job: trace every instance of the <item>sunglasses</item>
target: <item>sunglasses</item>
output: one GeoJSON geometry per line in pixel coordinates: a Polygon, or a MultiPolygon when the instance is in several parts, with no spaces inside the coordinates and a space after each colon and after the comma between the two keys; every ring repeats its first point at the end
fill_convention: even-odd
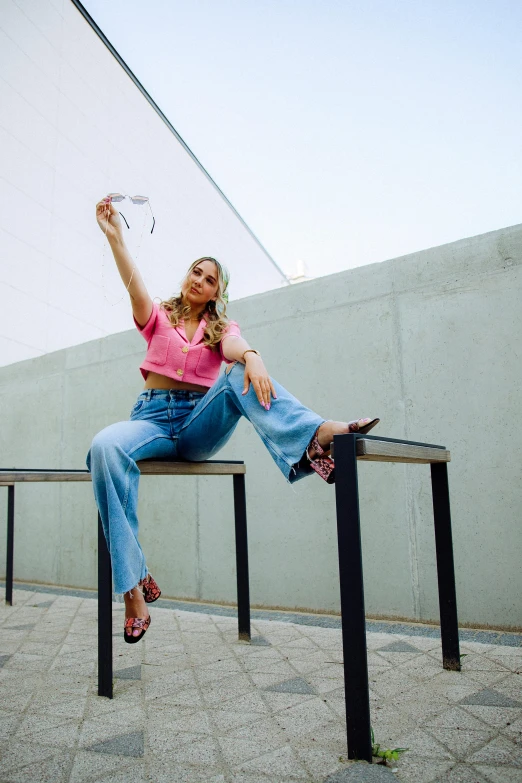
{"type": "MultiPolygon", "coordinates": [[[[153,223],[152,228],[150,233],[152,234],[155,224],[155,219],[151,209],[150,202],[148,197],[136,195],[131,197],[120,193],[109,193],[107,197],[110,198],[111,202],[118,203],[123,201],[127,198],[129,198],[133,204],[142,206],[144,205],[148,205],[153,219],[153,223]]],[[[119,213],[125,222],[128,228],[130,228],[128,223],[126,219],[120,211],[119,213]]]]}

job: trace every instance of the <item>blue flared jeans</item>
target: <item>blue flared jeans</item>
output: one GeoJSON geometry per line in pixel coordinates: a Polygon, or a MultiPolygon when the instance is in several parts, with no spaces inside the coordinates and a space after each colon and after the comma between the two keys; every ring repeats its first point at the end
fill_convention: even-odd
{"type": "Polygon", "coordinates": [[[277,396],[268,412],[261,406],[251,385],[246,395],[242,395],[244,384],[244,365],[238,362],[222,375],[207,393],[181,390],[146,389],[138,397],[129,420],[111,425],[95,435],[87,459],[87,466],[91,473],[94,492],[111,558],[115,593],[124,593],[134,588],[148,573],[145,558],[138,540],[137,498],[140,473],[136,461],[149,458],[200,461],[212,458],[228,441],[242,415],[250,421],[286,479],[293,482],[311,474],[311,470],[298,465],[315,431],[325,420],[302,404],[279,384],[273,381],[277,396]]]}

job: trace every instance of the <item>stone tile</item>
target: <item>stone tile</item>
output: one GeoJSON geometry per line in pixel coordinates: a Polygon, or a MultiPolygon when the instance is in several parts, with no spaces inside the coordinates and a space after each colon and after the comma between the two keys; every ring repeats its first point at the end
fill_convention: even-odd
{"type": "Polygon", "coordinates": [[[250,739],[234,737],[220,737],[218,740],[221,752],[226,763],[234,767],[242,766],[246,762],[277,749],[288,746],[286,740],[280,737],[275,738],[273,737],[250,739]]]}
{"type": "Polygon", "coordinates": [[[443,697],[454,703],[460,702],[463,699],[473,694],[477,691],[476,684],[467,682],[459,672],[452,672],[444,670],[434,676],[426,687],[425,698],[439,697],[443,697]]]}
{"type": "Polygon", "coordinates": [[[449,761],[438,761],[409,753],[404,753],[395,765],[398,770],[397,779],[402,783],[444,783],[448,772],[455,764],[449,761]]]}
{"type": "Polygon", "coordinates": [[[271,712],[276,713],[290,708],[305,702],[307,703],[316,697],[309,695],[290,693],[276,693],[263,690],[264,698],[271,712]]]}
{"type": "Polygon", "coordinates": [[[317,695],[315,689],[309,685],[307,681],[302,678],[294,678],[265,688],[265,690],[281,693],[290,693],[312,695],[317,695]]]}
{"type": "Polygon", "coordinates": [[[165,755],[160,759],[152,759],[149,765],[149,775],[146,780],[156,783],[225,783],[225,777],[221,772],[219,767],[203,767],[193,766],[186,764],[180,764],[178,760],[165,755]],[[175,780],[173,777],[173,770],[175,770],[175,780]]]}
{"type": "Polygon", "coordinates": [[[510,673],[503,679],[495,684],[495,688],[497,691],[512,697],[515,700],[522,702],[522,671],[518,673],[510,673]]]}
{"type": "MultiPolygon", "coordinates": [[[[279,698],[279,694],[265,694],[262,696],[254,690],[244,696],[238,696],[234,699],[230,699],[224,704],[220,704],[214,705],[214,707],[232,711],[237,713],[242,712],[250,712],[265,713],[269,712],[269,706],[266,699],[279,698]]],[[[282,694],[280,698],[292,698],[282,694]]],[[[300,699],[306,698],[303,696],[292,697],[300,699]]]]}
{"type": "MultiPolygon", "coordinates": [[[[272,776],[268,776],[260,772],[232,771],[228,780],[232,783],[273,783],[274,779],[272,776]]],[[[276,778],[277,781],[283,783],[303,783],[303,777],[285,776],[276,778]]],[[[305,781],[311,780],[310,778],[306,778],[305,781]]]]}
{"type": "Polygon", "coordinates": [[[132,757],[124,756],[111,756],[107,754],[98,754],[91,751],[83,750],[79,750],[76,754],[68,783],[84,783],[84,781],[90,781],[94,778],[99,779],[99,776],[122,772],[126,770],[132,769],[132,775],[127,771],[127,783],[134,782],[134,774],[136,761],[132,757]]]}
{"type": "Polygon", "coordinates": [[[491,687],[495,689],[505,680],[507,675],[506,671],[486,670],[476,670],[478,671],[464,672],[467,683],[476,683],[479,689],[491,687]]]}
{"type": "Polygon", "coordinates": [[[233,677],[221,680],[217,683],[209,683],[202,691],[202,695],[205,702],[210,705],[215,705],[242,695],[247,695],[252,689],[252,685],[249,679],[245,675],[237,674],[233,677]]]}
{"type": "Polygon", "coordinates": [[[189,689],[193,690],[198,696],[196,701],[201,701],[196,687],[195,678],[193,671],[188,669],[180,672],[173,672],[163,673],[156,669],[152,670],[145,666],[142,670],[142,677],[144,681],[144,690],[146,699],[152,699],[158,696],[164,696],[168,694],[173,694],[189,689]]]}
{"type": "Polygon", "coordinates": [[[260,646],[267,647],[271,646],[271,643],[263,636],[255,636],[257,637],[252,637],[251,641],[251,645],[256,646],[260,646]]]}
{"type": "Polygon", "coordinates": [[[0,742],[6,742],[16,731],[20,718],[17,714],[13,714],[9,715],[2,714],[0,718],[0,742]]]}
{"type": "Polygon", "coordinates": [[[474,705],[496,707],[511,707],[522,708],[522,701],[518,701],[507,696],[494,689],[484,689],[484,690],[471,694],[460,701],[461,704],[466,705],[474,705]]]}
{"type": "Polygon", "coordinates": [[[206,711],[200,711],[188,714],[181,717],[173,710],[168,721],[164,715],[160,717],[156,716],[154,711],[151,712],[148,722],[148,731],[154,733],[158,730],[162,731],[166,725],[174,738],[180,733],[193,735],[203,735],[210,736],[214,734],[214,725],[210,717],[206,711]]]}
{"type": "Polygon", "coordinates": [[[127,709],[108,714],[98,716],[94,719],[85,720],[82,724],[79,742],[80,747],[84,748],[111,738],[124,735],[133,732],[139,731],[145,723],[146,714],[143,708],[137,705],[127,709]]]}
{"type": "Polygon", "coordinates": [[[158,731],[153,736],[149,735],[149,743],[151,752],[158,760],[162,759],[164,763],[171,763],[175,769],[179,763],[204,767],[216,767],[220,762],[220,755],[216,740],[212,737],[195,734],[178,734],[173,742],[172,734],[158,731]]]}
{"type": "Polygon", "coordinates": [[[522,746],[522,711],[519,718],[515,720],[511,720],[511,716],[506,716],[506,724],[503,730],[504,735],[508,737],[522,746]]]}
{"type": "Polygon", "coordinates": [[[274,747],[279,744],[285,744],[288,740],[288,736],[284,728],[280,724],[278,716],[265,716],[255,722],[230,728],[227,733],[222,735],[228,739],[247,739],[245,740],[264,742],[269,741],[274,743],[274,747]]]}
{"type": "Polygon", "coordinates": [[[310,733],[310,732],[325,726],[331,725],[335,718],[328,706],[321,699],[313,698],[303,704],[297,705],[285,710],[277,716],[278,725],[284,730],[288,736],[297,739],[301,735],[310,733]]]}
{"type": "Polygon", "coordinates": [[[344,683],[343,678],[339,676],[335,678],[331,677],[321,677],[314,674],[311,674],[306,677],[306,680],[318,695],[326,696],[334,691],[338,691],[341,687],[344,693],[344,683]]]}
{"type": "Polygon", "coordinates": [[[225,735],[237,729],[246,729],[259,721],[263,720],[267,712],[266,706],[264,712],[255,711],[237,710],[232,706],[229,707],[230,703],[228,703],[222,707],[207,710],[206,714],[210,717],[214,724],[214,732],[216,736],[221,735],[225,735]]]}
{"type": "Polygon", "coordinates": [[[136,666],[128,667],[123,669],[115,670],[114,673],[114,677],[120,679],[141,680],[141,664],[136,666]]]}
{"type": "Polygon", "coordinates": [[[250,679],[255,686],[260,689],[265,690],[271,686],[280,684],[283,679],[283,680],[296,673],[291,670],[284,669],[283,672],[271,673],[250,673],[250,679]]]}
{"type": "Polygon", "coordinates": [[[96,783],[131,783],[150,783],[151,779],[147,773],[145,763],[143,760],[134,758],[131,766],[118,772],[113,771],[106,776],[100,777],[96,779],[96,783]]]}
{"type": "Polygon", "coordinates": [[[61,719],[81,719],[85,711],[87,701],[86,697],[77,698],[75,694],[68,694],[73,697],[65,700],[56,700],[53,694],[46,694],[44,699],[36,701],[33,699],[30,706],[31,712],[42,713],[55,716],[61,719]]]}
{"type": "Polygon", "coordinates": [[[487,781],[487,783],[520,783],[521,778],[520,767],[514,767],[498,766],[478,764],[473,767],[483,775],[487,781]]]}
{"type": "MultiPolygon", "coordinates": [[[[74,723],[70,722],[54,728],[37,731],[27,732],[25,736],[32,741],[41,745],[49,745],[54,748],[62,746],[72,749],[76,747],[79,731],[76,720],[74,723]]],[[[19,735],[20,739],[24,735],[19,735]]]]}
{"type": "Polygon", "coordinates": [[[518,719],[522,714],[521,710],[512,708],[486,707],[475,705],[468,705],[464,708],[473,715],[481,720],[488,725],[493,727],[504,728],[508,722],[512,722],[518,719]]]}
{"type": "Polygon", "coordinates": [[[267,659],[253,658],[242,661],[242,667],[248,674],[258,674],[265,673],[280,674],[280,680],[289,679],[295,675],[295,669],[290,662],[279,658],[277,659],[273,658],[267,659]]]}
{"type": "MultiPolygon", "coordinates": [[[[310,747],[312,741],[317,744],[325,750],[331,750],[344,757],[347,749],[347,741],[345,723],[337,720],[334,718],[329,722],[318,721],[307,733],[298,734],[292,737],[291,742],[296,751],[301,747],[310,747]]],[[[275,716],[279,723],[279,716],[275,716]]]]}
{"type": "Polygon", "coordinates": [[[4,779],[10,783],[66,783],[69,779],[69,773],[72,760],[72,754],[67,752],[56,755],[56,749],[54,757],[28,764],[21,769],[7,773],[4,779]]]}
{"type": "Polygon", "coordinates": [[[481,720],[476,718],[465,709],[459,706],[452,706],[437,714],[430,717],[425,720],[424,725],[429,729],[438,728],[456,730],[479,731],[487,728],[481,720]]]}
{"type": "MultiPolygon", "coordinates": [[[[419,685],[417,679],[413,678],[406,671],[395,669],[389,669],[385,674],[380,677],[372,677],[370,680],[370,687],[379,697],[383,698],[392,697],[409,692],[413,690],[417,693],[419,685]]],[[[395,655],[403,655],[399,653],[395,655]]]]}
{"type": "Polygon", "coordinates": [[[444,783],[489,783],[489,781],[478,771],[476,766],[472,766],[461,764],[456,764],[454,767],[447,771],[444,779],[444,783]]]}
{"type": "Polygon", "coordinates": [[[522,646],[517,649],[510,647],[502,647],[492,646],[484,653],[488,658],[496,661],[503,666],[513,670],[522,668],[522,646]]]}
{"type": "Polygon", "coordinates": [[[395,775],[387,768],[381,765],[374,765],[363,762],[357,762],[345,767],[327,778],[324,783],[388,783],[396,780],[395,775]]]}
{"type": "Polygon", "coordinates": [[[312,775],[319,780],[323,781],[325,776],[334,774],[346,765],[338,760],[342,754],[339,748],[334,749],[321,746],[313,736],[306,745],[292,745],[294,752],[298,758],[312,775]]]}
{"type": "Polygon", "coordinates": [[[432,728],[429,733],[451,752],[452,757],[462,762],[474,752],[479,750],[490,740],[493,735],[495,730],[491,727],[484,726],[483,729],[471,731],[466,729],[455,728],[451,729],[432,728]]]}
{"type": "Polygon", "coordinates": [[[144,734],[143,730],[139,730],[121,735],[115,736],[107,740],[87,746],[86,750],[93,751],[91,752],[139,758],[143,757],[144,753],[144,734]]]}
{"type": "Polygon", "coordinates": [[[505,671],[506,667],[498,660],[491,657],[485,654],[480,654],[471,652],[462,658],[462,669],[464,673],[481,670],[490,671],[505,671]]]}
{"type": "Polygon", "coordinates": [[[405,641],[396,641],[382,647],[377,648],[376,652],[377,652],[384,658],[394,664],[398,664],[402,662],[423,654],[423,653],[412,645],[405,641]]]}
{"type": "Polygon", "coordinates": [[[2,778],[5,778],[11,771],[19,769],[27,765],[35,764],[56,755],[56,749],[48,746],[42,746],[27,740],[14,738],[10,741],[7,747],[2,750],[2,778]]]}
{"type": "Polygon", "coordinates": [[[217,677],[221,675],[226,676],[230,676],[238,672],[243,672],[244,665],[234,657],[228,656],[223,659],[218,659],[197,667],[198,679],[201,681],[202,676],[208,672],[209,677],[213,676],[217,677]]]}
{"type": "Polygon", "coordinates": [[[430,656],[426,655],[418,655],[409,659],[403,663],[400,662],[395,671],[404,672],[417,680],[426,681],[433,678],[438,674],[443,671],[442,661],[436,660],[430,656]]]}
{"type": "Polygon", "coordinates": [[[517,745],[509,739],[502,737],[497,737],[482,748],[468,757],[467,761],[472,764],[495,764],[511,766],[515,766],[519,768],[519,773],[522,779],[522,747],[517,745]]]}
{"type": "Polygon", "coordinates": [[[251,771],[264,773],[276,778],[284,776],[290,776],[299,777],[303,782],[311,779],[303,765],[289,746],[284,746],[244,763],[240,765],[240,769],[247,772],[251,771]]]}
{"type": "Polygon", "coordinates": [[[35,732],[45,730],[54,729],[61,726],[65,726],[69,723],[68,719],[61,716],[50,715],[46,713],[42,714],[33,714],[28,710],[22,719],[17,730],[17,738],[21,739],[35,732]]]}

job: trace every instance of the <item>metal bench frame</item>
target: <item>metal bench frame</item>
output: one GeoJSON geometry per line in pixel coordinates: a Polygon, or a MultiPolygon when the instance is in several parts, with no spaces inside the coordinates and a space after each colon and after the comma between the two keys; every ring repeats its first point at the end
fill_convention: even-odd
{"type": "Polygon", "coordinates": [[[336,480],[335,484],[341,603],[348,758],[372,761],[372,753],[365,618],[361,537],[358,489],[358,461],[402,462],[407,463],[430,464],[432,489],[439,598],[443,668],[460,672],[460,658],[448,481],[447,464],[450,460],[450,453],[443,446],[357,434],[335,435],[332,448],[335,459],[336,480]]]}

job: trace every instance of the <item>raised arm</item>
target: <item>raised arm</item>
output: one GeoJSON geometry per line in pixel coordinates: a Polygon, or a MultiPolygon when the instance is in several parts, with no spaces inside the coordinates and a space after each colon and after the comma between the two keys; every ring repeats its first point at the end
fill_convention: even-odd
{"type": "Polygon", "coordinates": [[[107,197],[96,203],[96,217],[98,224],[109,242],[116,264],[124,285],[130,296],[133,314],[138,324],[143,327],[149,319],[152,311],[152,300],[146,288],[143,280],[124,242],[120,217],[115,207],[107,197]]]}

